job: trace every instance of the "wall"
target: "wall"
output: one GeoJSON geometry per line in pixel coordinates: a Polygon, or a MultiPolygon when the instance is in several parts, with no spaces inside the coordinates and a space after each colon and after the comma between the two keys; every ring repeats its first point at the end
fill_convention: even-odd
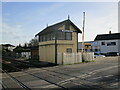
{"type": "Polygon", "coordinates": [[[58,51],[56,52],[61,53],[66,53],[66,49],[68,48],[72,48],[72,52],[77,53],[77,34],[78,33],[74,32],[72,34],[72,40],[58,40],[57,42],[58,46],[57,44],[57,49],[58,51]]]}
{"type": "Polygon", "coordinates": [[[100,53],[114,52],[119,52],[119,48],[117,47],[120,47],[120,43],[119,45],[120,41],[120,40],[103,40],[99,41],[95,41],[92,45],[92,49],[95,49],[97,47],[99,50],[100,48],[100,53]],[[107,46],[106,42],[107,44],[109,42],[116,42],[116,45],[114,46],[107,46]],[[101,42],[105,42],[105,45],[101,45],[101,42]]]}
{"type": "MultiPolygon", "coordinates": [[[[53,63],[55,63],[55,40],[50,40],[52,41],[39,42],[39,60],[42,61],[53,63]]],[[[66,49],[68,48],[72,48],[72,52],[77,53],[77,32],[72,32],[72,40],[57,40],[57,52],[60,53],[66,53],[66,49]]],[[[65,26],[63,26],[65,25],[61,26],[58,30],[65,30],[65,26]]],[[[71,26],[70,25],[70,30],[75,31],[77,31],[71,26]]],[[[59,62],[58,59],[57,61],[59,62]]]]}
{"type": "Polygon", "coordinates": [[[118,40],[118,50],[120,56],[120,40],[118,40]]]}
{"type": "Polygon", "coordinates": [[[31,52],[22,52],[21,55],[22,58],[26,59],[30,59],[31,57],[31,52]]]}
{"type": "Polygon", "coordinates": [[[39,58],[39,52],[38,48],[36,49],[32,49],[31,52],[31,59],[34,60],[38,60],[39,58]]]}
{"type": "Polygon", "coordinates": [[[53,45],[47,45],[43,46],[39,46],[39,60],[41,61],[53,63],[55,62],[55,46],[53,45]]]}
{"type": "MultiPolygon", "coordinates": [[[[84,42],[84,50],[87,52],[91,52],[92,46],[93,41],[88,41],[90,42],[84,42]]],[[[78,42],[78,52],[81,52],[82,50],[82,42],[78,42]]]]}
{"type": "MultiPolygon", "coordinates": [[[[116,45],[114,46],[110,46],[104,45],[106,46],[101,45],[100,49],[101,47],[101,52],[105,53],[110,52],[118,52],[118,41],[116,40],[107,40],[103,42],[109,43],[107,42],[116,42],[116,45]]],[[[103,41],[100,42],[98,43],[100,43],[103,41]]]]}
{"type": "Polygon", "coordinates": [[[101,40],[103,41],[98,41],[100,46],[100,49],[101,53],[114,52],[118,52],[118,40],[101,40]],[[116,42],[116,45],[114,46],[101,45],[101,42],[106,42],[104,43],[112,42],[116,42]]]}
{"type": "Polygon", "coordinates": [[[84,53],[83,54],[81,53],[58,53],[57,58],[58,60],[57,64],[70,64],[81,63],[83,61],[93,61],[94,59],[94,53],[92,52],[87,53],[89,52],[84,53]]]}

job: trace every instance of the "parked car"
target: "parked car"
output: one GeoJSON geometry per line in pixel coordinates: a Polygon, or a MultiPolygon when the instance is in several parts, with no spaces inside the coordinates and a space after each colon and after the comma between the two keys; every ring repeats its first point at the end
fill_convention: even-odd
{"type": "Polygon", "coordinates": [[[94,58],[100,57],[104,57],[106,56],[99,53],[94,53],[94,58]]]}
{"type": "Polygon", "coordinates": [[[119,53],[117,52],[109,52],[105,55],[108,56],[119,56],[119,53]]]}

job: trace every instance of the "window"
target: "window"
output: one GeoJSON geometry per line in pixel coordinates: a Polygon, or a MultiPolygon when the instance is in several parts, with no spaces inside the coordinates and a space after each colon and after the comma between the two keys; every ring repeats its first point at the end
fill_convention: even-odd
{"type": "Polygon", "coordinates": [[[47,41],[47,35],[45,35],[45,41],[47,41]]]}
{"type": "Polygon", "coordinates": [[[39,36],[39,41],[42,42],[43,40],[43,36],[39,36]]]}
{"type": "Polygon", "coordinates": [[[116,44],[116,42],[109,42],[108,41],[107,46],[115,46],[116,44]]]}
{"type": "Polygon", "coordinates": [[[41,37],[40,35],[38,40],[39,40],[40,43],[41,41],[41,37]]]}
{"type": "Polygon", "coordinates": [[[72,53],[72,48],[67,48],[66,51],[68,53],[72,53]]]}
{"type": "Polygon", "coordinates": [[[58,32],[58,36],[57,34],[58,40],[65,40],[65,32],[58,32]]]}
{"type": "Polygon", "coordinates": [[[54,33],[51,33],[47,35],[48,41],[50,40],[54,40],[55,38],[55,37],[54,33]]]}
{"type": "Polygon", "coordinates": [[[52,34],[48,35],[50,36],[50,40],[52,40],[52,34]]]}
{"type": "MultiPolygon", "coordinates": [[[[58,32],[57,35],[57,39],[60,40],[72,40],[72,32],[58,32]]],[[[39,36],[39,40],[40,42],[52,40],[55,40],[55,33],[49,33],[51,34],[47,34],[45,35],[39,36]]]]}
{"type": "Polygon", "coordinates": [[[70,27],[69,23],[66,23],[65,26],[65,30],[70,30],[70,27]]]}
{"type": "Polygon", "coordinates": [[[66,32],[65,35],[65,39],[68,40],[72,40],[72,33],[70,32],[66,32]]]}
{"type": "Polygon", "coordinates": [[[95,52],[99,51],[97,50],[99,49],[95,49],[95,52]]]}
{"type": "Polygon", "coordinates": [[[43,36],[40,36],[41,43],[43,40],[43,36]]]}
{"type": "Polygon", "coordinates": [[[55,34],[53,33],[51,33],[51,40],[55,40],[55,34]]]}
{"type": "Polygon", "coordinates": [[[46,41],[47,41],[51,40],[51,38],[50,34],[48,34],[44,37],[46,37],[46,41]]]}
{"type": "Polygon", "coordinates": [[[46,39],[44,35],[43,37],[43,41],[47,40],[46,39]]]}
{"type": "Polygon", "coordinates": [[[101,45],[105,45],[105,42],[101,42],[101,45]]]}
{"type": "Polygon", "coordinates": [[[57,39],[60,40],[72,40],[72,32],[59,32],[57,35],[57,39]]]}

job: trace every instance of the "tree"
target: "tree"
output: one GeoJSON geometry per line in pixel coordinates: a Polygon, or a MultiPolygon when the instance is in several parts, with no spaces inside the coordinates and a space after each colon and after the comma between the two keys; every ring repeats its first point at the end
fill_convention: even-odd
{"type": "Polygon", "coordinates": [[[23,47],[28,47],[28,44],[26,42],[23,47]]]}
{"type": "Polygon", "coordinates": [[[14,52],[21,53],[23,50],[22,46],[19,44],[14,50],[14,52]]]}
{"type": "Polygon", "coordinates": [[[38,40],[39,39],[35,38],[31,40],[30,41],[28,45],[31,46],[38,46],[38,40]]]}

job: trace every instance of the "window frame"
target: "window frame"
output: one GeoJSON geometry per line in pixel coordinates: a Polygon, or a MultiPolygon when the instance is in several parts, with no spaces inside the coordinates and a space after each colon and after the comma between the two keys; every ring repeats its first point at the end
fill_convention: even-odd
{"type": "Polygon", "coordinates": [[[117,45],[116,42],[107,42],[107,46],[116,46],[117,45]]]}
{"type": "Polygon", "coordinates": [[[65,32],[65,40],[72,40],[72,32],[65,32]],[[68,37],[67,37],[67,34],[70,34],[70,37],[69,37],[69,35],[68,35],[68,37]],[[70,39],[69,39],[70,38],[70,39]]]}
{"type": "Polygon", "coordinates": [[[72,53],[72,48],[66,48],[66,53],[72,53]]]}
{"type": "Polygon", "coordinates": [[[105,44],[105,42],[101,42],[101,45],[104,46],[105,44]]]}

